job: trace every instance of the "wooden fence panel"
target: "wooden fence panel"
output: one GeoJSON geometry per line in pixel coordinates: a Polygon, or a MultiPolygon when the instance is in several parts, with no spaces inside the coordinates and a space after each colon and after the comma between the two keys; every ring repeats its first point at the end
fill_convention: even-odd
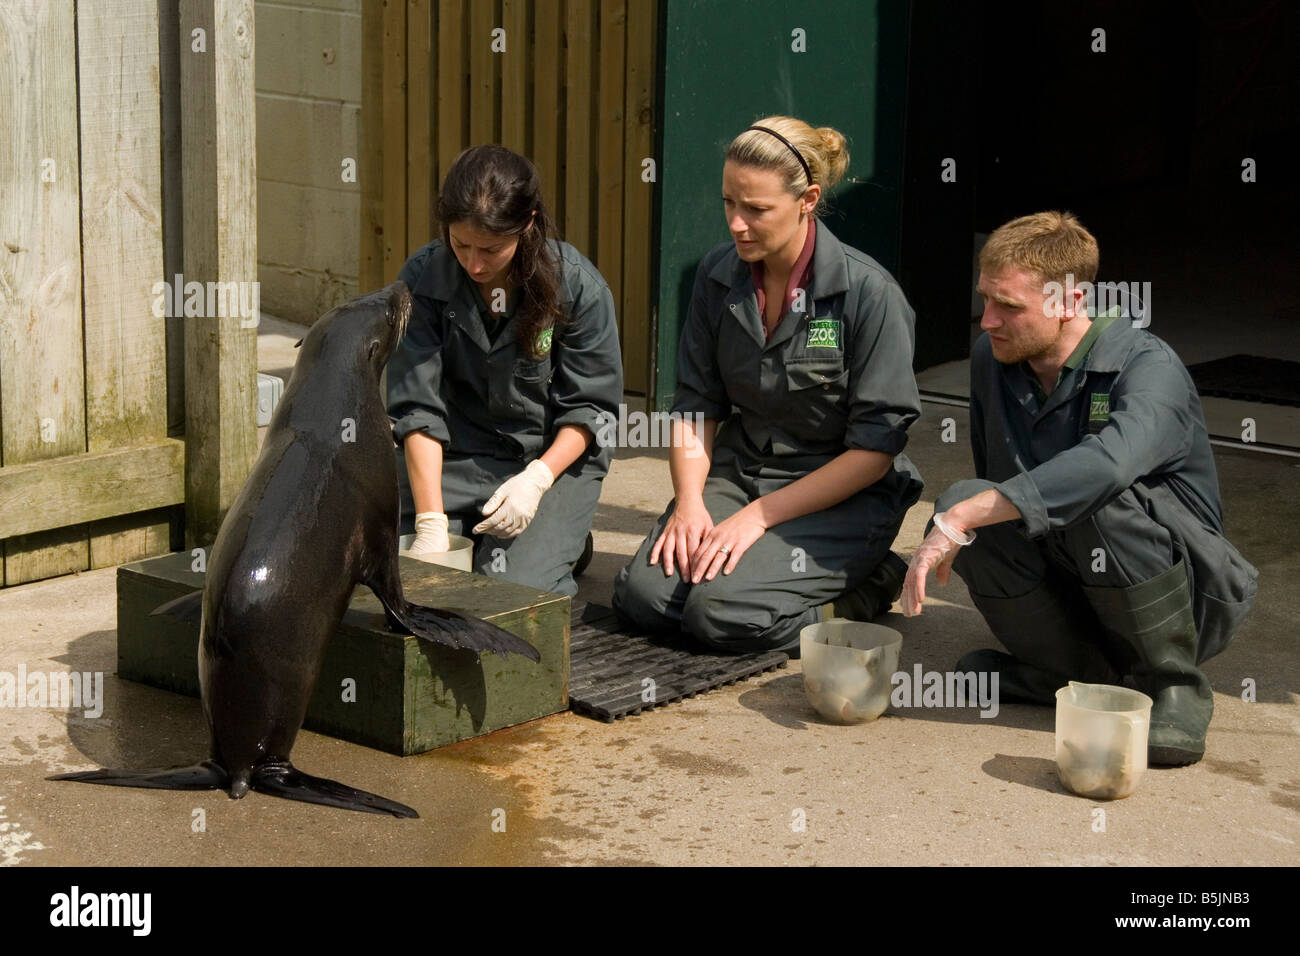
{"type": "Polygon", "coordinates": [[[529,33],[529,4],[524,0],[502,0],[502,24],[507,45],[501,56],[501,144],[523,155],[529,155],[528,119],[534,114],[529,110],[528,93],[529,64],[531,57],[531,48],[529,33]]]}
{"type": "Polygon", "coordinates": [[[407,236],[406,222],[407,202],[407,130],[406,89],[407,77],[405,0],[385,0],[383,7],[383,68],[381,102],[383,122],[383,210],[382,221],[384,274],[389,282],[395,278],[406,258],[407,236]]]}
{"type": "Polygon", "coordinates": [[[534,0],[533,112],[530,118],[533,133],[532,158],[538,169],[542,184],[544,201],[558,223],[562,218],[560,199],[562,186],[561,145],[564,141],[560,107],[560,87],[562,62],[561,27],[563,14],[561,0],[534,0]]]}
{"type": "Polygon", "coordinates": [[[199,511],[210,535],[247,474],[254,451],[255,331],[242,310],[255,307],[256,253],[252,0],[184,0],[163,32],[157,0],[6,0],[0,7],[0,176],[6,191],[0,207],[0,551],[5,585],[131,560],[168,550],[177,504],[199,511]],[[167,309],[176,310],[184,288],[165,289],[164,261],[161,117],[167,92],[183,120],[185,262],[173,265],[193,282],[245,283],[226,304],[240,315],[186,319],[186,441],[168,438],[167,309]],[[181,36],[179,96],[161,86],[160,41],[181,36]],[[191,28],[199,26],[206,48],[190,56],[191,28]]]}
{"type": "Polygon", "coordinates": [[[623,226],[624,146],[624,104],[626,4],[622,0],[600,0],[599,91],[598,97],[596,174],[597,190],[596,228],[597,242],[593,257],[610,287],[615,303],[622,305],[623,226]]]}
{"type": "Polygon", "coordinates": [[[438,165],[435,181],[435,193],[458,153],[468,145],[468,77],[465,44],[465,17],[463,0],[440,0],[437,39],[438,52],[437,109],[437,149],[438,165]]]}
{"type": "Polygon", "coordinates": [[[595,25],[595,12],[592,0],[567,0],[566,7],[564,99],[565,103],[565,188],[560,228],[564,236],[590,258],[595,258],[594,227],[591,208],[594,180],[593,160],[594,156],[593,95],[599,76],[593,68],[595,25]]]}
{"type": "MultiPolygon", "coordinates": [[[[103,3],[79,5],[77,21],[78,79],[80,100],[82,257],[85,342],[87,451],[94,453],[165,438],[167,429],[165,317],[155,314],[154,285],[163,274],[158,7],[154,0],[107,0],[103,3]]],[[[170,540],[170,514],[165,508],[90,524],[90,568],[106,567],[168,551],[170,540]]]]}
{"type": "Polygon", "coordinates": [[[497,73],[500,55],[493,52],[493,31],[499,24],[496,0],[472,0],[469,11],[469,32],[467,41],[469,56],[469,128],[470,142],[465,145],[497,142],[499,137],[499,119],[497,73]]]}
{"type": "Polygon", "coordinates": [[[625,390],[649,395],[652,293],[651,288],[652,268],[657,245],[653,230],[653,200],[657,182],[643,179],[644,160],[653,160],[656,181],[658,162],[654,155],[657,28],[657,9],[650,0],[629,0],[627,16],[627,56],[624,122],[625,127],[623,225],[621,249],[623,272],[620,336],[624,356],[625,390]]]}
{"type": "MultiPolygon", "coordinates": [[[[1,6],[0,51],[0,181],[7,185],[0,212],[0,364],[0,465],[7,466],[82,453],[86,451],[81,282],[75,23],[73,0],[16,0],[1,6]]],[[[4,542],[4,584],[9,585],[89,567],[89,555],[85,525],[11,537],[4,542]]]]}
{"type": "Polygon", "coordinates": [[[628,389],[643,392],[649,387],[652,275],[655,245],[652,214],[655,183],[641,180],[642,159],[653,158],[659,4],[648,0],[405,0],[404,21],[397,20],[395,0],[369,0],[363,20],[363,126],[382,142],[382,157],[364,152],[363,171],[373,169],[382,182],[364,186],[360,227],[364,285],[373,288],[393,280],[403,261],[441,228],[422,213],[426,189],[431,203],[455,156],[469,145],[499,142],[534,159],[543,183],[543,194],[562,236],[593,261],[609,284],[619,312],[628,389]],[[382,270],[368,271],[378,229],[383,231],[386,247],[382,270]],[[404,231],[395,238],[387,209],[396,203],[402,207],[404,231]],[[392,30],[406,30],[399,57],[388,56],[400,45],[392,30]],[[382,39],[374,5],[384,3],[382,39]],[[424,31],[431,20],[432,40],[426,43],[424,31]],[[431,119],[425,112],[425,102],[434,105],[431,119]]]}
{"type": "Polygon", "coordinates": [[[436,78],[433,44],[432,0],[408,0],[407,19],[407,59],[408,67],[406,88],[407,138],[407,182],[406,251],[415,251],[429,240],[432,216],[431,207],[434,186],[433,85],[436,78]]]}
{"type": "Polygon", "coordinates": [[[383,90],[384,58],[383,54],[384,8],[374,0],[364,0],[362,7],[362,105],[359,118],[358,176],[361,195],[359,218],[359,285],[362,292],[379,288],[397,277],[387,277],[384,251],[383,222],[384,200],[384,143],[383,90]]]}

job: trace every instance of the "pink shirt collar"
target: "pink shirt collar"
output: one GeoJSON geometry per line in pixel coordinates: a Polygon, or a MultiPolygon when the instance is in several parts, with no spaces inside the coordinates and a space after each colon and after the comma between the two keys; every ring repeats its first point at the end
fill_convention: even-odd
{"type": "MultiPolygon", "coordinates": [[[[792,269],[783,302],[782,317],[773,329],[779,326],[790,309],[799,289],[806,289],[810,274],[816,236],[816,220],[810,218],[804,246],[792,269]]],[[[765,295],[763,285],[764,270],[762,260],[751,263],[751,275],[756,295],[760,320],[764,319],[765,295]]],[[[764,322],[765,335],[770,338],[770,333],[766,333],[766,322],[764,322]]]]}

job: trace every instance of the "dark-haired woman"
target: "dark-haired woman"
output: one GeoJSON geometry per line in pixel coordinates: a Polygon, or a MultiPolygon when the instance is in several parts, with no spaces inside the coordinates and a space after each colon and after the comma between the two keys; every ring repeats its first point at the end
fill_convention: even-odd
{"type": "Polygon", "coordinates": [[[622,369],[613,299],[600,273],[575,248],[556,239],[533,163],[501,146],[479,146],[462,152],[448,172],[435,207],[443,234],[411,257],[399,273],[412,292],[413,307],[407,333],[387,366],[388,405],[399,457],[403,533],[416,532],[412,552],[447,550],[449,534],[467,534],[476,538],[475,570],[498,578],[572,596],[577,592],[571,569],[582,553],[611,453],[593,440],[603,424],[616,417],[622,396],[622,369]]]}
{"type": "Polygon", "coordinates": [[[732,141],[722,172],[723,211],[733,240],[707,253],[697,270],[691,306],[681,332],[674,411],[684,415],[670,461],[675,498],[615,583],[614,607],[622,616],[647,629],[683,629],[711,646],[738,652],[773,650],[798,652],[800,628],[832,613],[867,620],[886,610],[899,593],[907,566],[889,551],[907,509],[918,500],[923,483],[903,452],[907,428],[920,414],[919,398],[912,372],[913,314],[895,280],[876,261],[841,242],[815,218],[825,191],[843,176],[849,158],[843,134],[778,115],[761,120],[732,141]]]}

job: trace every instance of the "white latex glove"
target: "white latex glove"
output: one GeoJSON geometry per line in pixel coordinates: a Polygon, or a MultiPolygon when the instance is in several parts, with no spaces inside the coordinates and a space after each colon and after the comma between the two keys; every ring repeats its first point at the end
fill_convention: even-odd
{"type": "Polygon", "coordinates": [[[525,470],[502,483],[483,507],[482,512],[486,517],[472,529],[472,533],[486,533],[505,538],[516,537],[524,531],[535,515],[542,496],[553,485],[554,477],[548,467],[539,459],[529,463],[525,470]]]}
{"type": "Polygon", "coordinates": [[[909,565],[901,598],[901,610],[906,617],[919,615],[925,596],[925,583],[929,571],[937,566],[936,580],[939,585],[946,585],[950,577],[951,566],[958,550],[974,541],[976,536],[970,532],[964,539],[953,529],[949,527],[944,519],[944,513],[934,515],[934,528],[914,554],[909,565]]]}
{"type": "Polygon", "coordinates": [[[450,547],[447,515],[443,513],[426,512],[417,514],[415,520],[415,538],[408,550],[411,555],[447,552],[450,547]]]}

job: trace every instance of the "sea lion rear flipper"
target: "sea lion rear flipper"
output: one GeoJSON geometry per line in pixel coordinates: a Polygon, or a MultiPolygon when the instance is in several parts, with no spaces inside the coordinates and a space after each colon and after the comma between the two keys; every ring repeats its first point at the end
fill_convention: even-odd
{"type": "Polygon", "coordinates": [[[68,773],[51,776],[47,780],[68,780],[106,785],[139,788],[174,790],[199,790],[228,789],[230,776],[224,768],[212,761],[205,761],[192,766],[149,770],[118,770],[106,769],[68,773]]]}
{"type": "Polygon", "coordinates": [[[352,788],[338,782],[305,774],[289,764],[262,765],[254,770],[251,781],[252,788],[259,792],[288,799],[363,812],[392,815],[401,818],[418,818],[418,813],[410,807],[368,792],[352,788]]]}
{"type": "Polygon", "coordinates": [[[188,623],[197,623],[201,620],[203,590],[198,590],[160,605],[151,612],[151,616],[164,615],[170,616],[179,622],[188,623]]]}

